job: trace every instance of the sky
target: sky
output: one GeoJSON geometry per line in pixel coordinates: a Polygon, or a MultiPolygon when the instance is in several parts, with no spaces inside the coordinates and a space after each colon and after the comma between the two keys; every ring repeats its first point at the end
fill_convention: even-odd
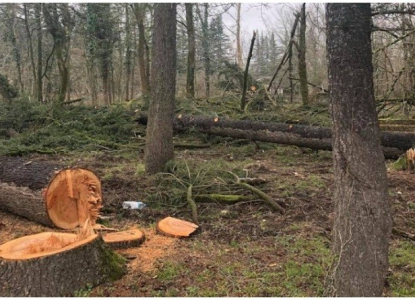
{"type": "MultiPolygon", "coordinates": [[[[293,13],[293,8],[298,7],[299,3],[268,3],[264,4],[252,2],[253,3],[242,3],[241,8],[241,31],[243,48],[246,52],[254,30],[263,31],[273,31],[275,34],[284,32],[284,26],[289,28],[292,24],[287,24],[287,20],[290,19],[293,13]]],[[[234,33],[236,26],[236,8],[232,7],[222,16],[225,27],[229,29],[227,32],[235,44],[236,38],[234,33]]]]}

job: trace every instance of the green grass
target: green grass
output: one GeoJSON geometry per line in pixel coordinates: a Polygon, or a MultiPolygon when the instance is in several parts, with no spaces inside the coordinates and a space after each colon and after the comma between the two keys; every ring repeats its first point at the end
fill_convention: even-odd
{"type": "Polygon", "coordinates": [[[324,278],[330,255],[327,240],[321,236],[296,238],[296,236],[277,236],[272,244],[262,245],[256,242],[231,242],[227,245],[214,242],[202,243],[197,240],[188,244],[189,250],[198,253],[201,259],[190,263],[180,260],[169,260],[164,262],[156,277],[162,281],[164,286],[169,287],[164,291],[155,291],[153,295],[158,296],[225,297],[225,296],[242,297],[272,296],[276,297],[291,296],[301,297],[322,296],[324,278]],[[193,284],[180,291],[176,288],[184,278],[193,284]],[[277,255],[280,251],[284,251],[284,256],[277,255]],[[269,261],[265,261],[268,257],[274,257],[269,261]],[[265,256],[264,261],[260,257],[265,256]]]}
{"type": "Polygon", "coordinates": [[[415,295],[415,244],[410,241],[405,241],[395,240],[390,249],[389,263],[392,270],[391,274],[389,278],[389,290],[390,296],[397,297],[407,296],[414,297],[415,295]]]}

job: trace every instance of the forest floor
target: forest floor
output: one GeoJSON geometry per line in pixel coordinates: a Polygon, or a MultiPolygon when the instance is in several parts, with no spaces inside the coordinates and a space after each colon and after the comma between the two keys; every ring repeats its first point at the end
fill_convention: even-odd
{"type": "MultiPolygon", "coordinates": [[[[187,178],[173,166],[172,170],[174,177],[166,175],[149,177],[144,175],[143,156],[142,148],[135,151],[103,151],[75,152],[63,155],[47,155],[31,154],[28,159],[58,160],[93,170],[102,181],[104,204],[102,214],[110,218],[104,225],[121,229],[136,227],[142,230],[147,238],[140,247],[117,251],[128,259],[128,274],[119,280],[93,288],[87,288],[76,292],[76,296],[112,296],[135,297],[158,296],[258,296],[308,296],[322,296],[325,276],[331,263],[330,253],[332,218],[333,173],[331,151],[313,151],[290,146],[251,142],[239,144],[230,139],[211,138],[195,134],[175,136],[175,142],[209,144],[208,148],[197,149],[175,148],[175,159],[187,168],[187,178]],[[249,196],[249,200],[228,205],[220,203],[198,203],[200,229],[192,237],[179,239],[156,234],[155,224],[164,217],[169,216],[191,221],[191,212],[185,201],[186,185],[190,182],[194,183],[194,195],[213,187],[223,194],[228,185],[232,186],[227,192],[249,196]],[[257,187],[283,205],[286,212],[282,215],[274,211],[263,201],[248,191],[235,187],[225,174],[229,171],[254,178],[262,178],[264,182],[257,187]],[[122,210],[122,201],[144,201],[148,206],[141,210],[122,210]],[[204,168],[212,168],[216,173],[203,172],[204,168]]],[[[384,296],[415,296],[415,241],[393,234],[390,247],[390,270],[384,296]]],[[[389,200],[392,206],[394,218],[394,227],[405,232],[415,233],[415,174],[388,169],[389,185],[389,200]]],[[[28,220],[0,211],[0,243],[26,235],[51,230],[28,220]]]]}

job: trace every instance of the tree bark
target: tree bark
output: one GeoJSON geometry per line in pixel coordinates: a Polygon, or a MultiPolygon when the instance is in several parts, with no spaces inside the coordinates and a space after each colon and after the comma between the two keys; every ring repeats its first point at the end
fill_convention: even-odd
{"type": "Polygon", "coordinates": [[[118,279],[126,273],[124,264],[125,260],[110,250],[99,235],[90,236],[86,239],[58,249],[54,253],[19,259],[13,252],[25,250],[30,253],[37,247],[41,247],[40,242],[50,243],[51,240],[57,240],[61,242],[65,239],[76,239],[76,234],[46,232],[17,239],[0,246],[0,297],[51,297],[74,296],[75,292],[82,289],[95,286],[106,281],[118,279]],[[22,249],[22,245],[30,244],[31,240],[33,245],[27,249],[22,249]],[[14,248],[19,249],[11,252],[12,260],[6,251],[14,248]]]}
{"type": "Polygon", "coordinates": [[[241,36],[241,3],[237,3],[237,10],[236,29],[236,53],[237,51],[236,61],[238,65],[242,70],[243,66],[242,53],[241,36]]]}
{"type": "Polygon", "coordinates": [[[163,171],[165,164],[173,158],[173,125],[175,94],[176,76],[176,4],[167,4],[155,4],[154,15],[153,52],[151,70],[151,86],[158,87],[151,89],[151,100],[149,110],[149,120],[146,132],[145,165],[146,173],[153,174],[163,171]]]}
{"type": "Polygon", "coordinates": [[[298,53],[298,71],[300,84],[300,88],[303,106],[308,104],[308,82],[307,78],[306,57],[306,17],[305,2],[302,6],[300,16],[299,40],[298,53]]]}
{"type": "Polygon", "coordinates": [[[209,41],[209,21],[208,17],[209,3],[204,3],[204,12],[203,17],[200,11],[199,4],[197,7],[197,12],[201,23],[202,31],[202,44],[203,54],[205,77],[205,94],[206,98],[210,98],[210,82],[211,64],[210,60],[209,41]]]}
{"type": "Polygon", "coordinates": [[[371,44],[371,13],[370,4],[328,4],[326,9],[328,58],[329,64],[329,87],[332,106],[333,135],[334,181],[335,185],[334,196],[335,209],[334,213],[333,246],[334,262],[328,276],[326,294],[330,296],[351,297],[381,297],[388,268],[388,251],[392,222],[389,203],[387,197],[387,176],[381,146],[380,132],[375,109],[371,44]]]}
{"type": "Polygon", "coordinates": [[[189,3],[185,3],[186,11],[186,22],[187,26],[188,44],[187,72],[186,89],[186,97],[192,99],[195,97],[195,83],[196,49],[195,34],[194,25],[193,8],[193,4],[189,3]]]}
{"type": "Polygon", "coordinates": [[[148,48],[146,47],[145,28],[144,23],[145,9],[144,4],[140,3],[134,3],[134,13],[137,21],[139,34],[138,49],[138,60],[142,94],[145,96],[150,94],[150,70],[148,66],[148,59],[146,60],[146,52],[148,58],[148,48]]]}
{"type": "Polygon", "coordinates": [[[41,15],[42,5],[44,4],[39,3],[35,5],[35,15],[37,31],[37,74],[36,78],[37,100],[40,102],[44,101],[43,100],[43,67],[42,42],[43,36],[42,32],[41,15]]]}
{"type": "MultiPolygon", "coordinates": [[[[33,47],[31,30],[29,24],[28,4],[23,4],[23,8],[25,19],[25,27],[28,40],[29,44],[29,50],[31,65],[34,84],[32,84],[32,87],[37,87],[37,76],[36,67],[34,59],[34,51],[33,47]]],[[[37,96],[37,92],[35,88],[36,93],[35,94],[36,98],[37,96]]]]}
{"type": "Polygon", "coordinates": [[[256,32],[254,30],[253,34],[253,38],[252,36],[250,48],[248,56],[245,70],[244,74],[243,85],[242,95],[241,102],[241,109],[243,110],[245,109],[246,101],[245,97],[246,95],[247,88],[248,74],[250,62],[252,55],[253,50],[256,36],[256,32]]]}

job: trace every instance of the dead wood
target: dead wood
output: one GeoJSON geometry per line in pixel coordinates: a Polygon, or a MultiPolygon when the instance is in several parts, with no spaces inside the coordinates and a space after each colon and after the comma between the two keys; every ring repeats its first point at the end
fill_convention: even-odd
{"type": "Polygon", "coordinates": [[[235,174],[231,172],[228,172],[235,177],[236,181],[237,184],[249,190],[254,193],[266,202],[276,211],[284,215],[285,211],[278,203],[277,203],[270,197],[265,193],[259,189],[245,182],[241,182],[241,178],[235,174]]]}
{"type": "Polygon", "coordinates": [[[0,246],[0,297],[52,297],[73,296],[75,291],[91,286],[95,286],[106,281],[118,279],[125,273],[124,260],[109,249],[100,236],[93,234],[79,241],[76,234],[51,232],[46,232],[38,234],[27,236],[11,241],[0,246]]]}
{"type": "Polygon", "coordinates": [[[157,223],[157,231],[165,235],[175,237],[187,237],[189,236],[196,231],[199,226],[190,222],[185,221],[170,217],[166,217],[168,218],[163,219],[157,223]]]}
{"type": "Polygon", "coordinates": [[[103,234],[103,241],[113,249],[124,249],[126,248],[137,247],[142,244],[145,240],[145,236],[143,232],[137,229],[132,229],[124,231],[107,233],[103,234]]]}
{"type": "Polygon", "coordinates": [[[0,209],[16,214],[50,227],[56,226],[65,229],[71,229],[84,224],[88,218],[94,226],[102,203],[101,183],[92,171],[80,168],[62,169],[62,166],[42,161],[29,161],[21,157],[0,157],[0,209]]]}
{"type": "Polygon", "coordinates": [[[195,196],[194,199],[197,202],[217,202],[227,204],[231,204],[243,201],[248,201],[253,199],[250,197],[245,196],[241,195],[235,195],[215,194],[201,194],[195,196]]]}
{"type": "MultiPolygon", "coordinates": [[[[179,115],[174,121],[173,127],[177,131],[185,131],[191,129],[195,129],[202,133],[213,135],[258,141],[292,145],[314,149],[323,150],[332,150],[331,139],[331,128],[325,127],[301,125],[245,120],[236,120],[197,116],[179,115]]],[[[407,132],[382,131],[381,136],[381,142],[383,147],[383,151],[386,158],[397,158],[415,144],[415,133],[407,132]]],[[[138,123],[146,124],[147,120],[147,115],[140,115],[138,119],[138,123]]]]}
{"type": "Polygon", "coordinates": [[[249,52],[246,64],[245,73],[244,71],[243,86],[241,102],[241,110],[244,110],[245,108],[246,102],[245,95],[246,97],[247,87],[248,73],[249,69],[250,61],[252,57],[252,54],[254,46],[256,36],[256,32],[254,30],[253,35],[251,41],[249,52]]]}

